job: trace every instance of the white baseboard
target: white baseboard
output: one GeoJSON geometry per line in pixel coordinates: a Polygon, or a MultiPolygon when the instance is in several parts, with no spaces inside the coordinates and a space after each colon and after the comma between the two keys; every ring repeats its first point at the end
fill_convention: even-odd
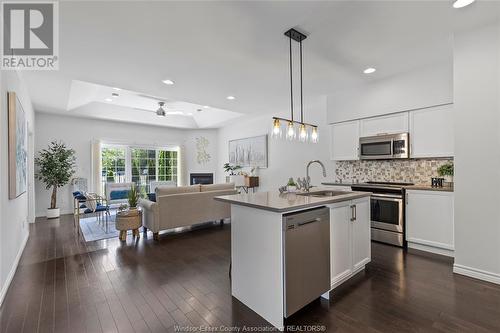
{"type": "Polygon", "coordinates": [[[454,264],[453,268],[453,272],[457,274],[463,275],[481,280],[497,284],[500,284],[500,274],[490,272],[478,269],[457,264],[454,264]]]}
{"type": "Polygon", "coordinates": [[[19,262],[29,237],[29,232],[28,232],[22,241],[22,242],[13,264],[2,289],[0,292],[0,305],[2,304],[6,295],[13,278],[17,269],[19,262]]]}
{"type": "Polygon", "coordinates": [[[408,240],[408,246],[409,248],[418,250],[432,253],[449,257],[454,257],[454,252],[453,250],[441,248],[424,244],[415,243],[408,240]]]}
{"type": "MultiPolygon", "coordinates": [[[[60,211],[60,215],[64,215],[73,214],[73,209],[61,209],[60,211]]],[[[36,218],[41,217],[46,217],[46,212],[44,211],[42,212],[36,212],[36,218]]]]}

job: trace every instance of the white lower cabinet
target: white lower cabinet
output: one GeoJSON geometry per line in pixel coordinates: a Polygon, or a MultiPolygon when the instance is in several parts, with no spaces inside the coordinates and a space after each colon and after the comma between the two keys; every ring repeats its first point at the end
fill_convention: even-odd
{"type": "Polygon", "coordinates": [[[332,289],[344,282],[364,268],[366,264],[370,262],[371,258],[370,214],[369,197],[359,199],[335,203],[330,205],[330,247],[331,269],[331,285],[332,289]]]}
{"type": "Polygon", "coordinates": [[[454,193],[441,191],[406,190],[406,239],[408,243],[408,247],[434,253],[454,257],[454,193]]]}

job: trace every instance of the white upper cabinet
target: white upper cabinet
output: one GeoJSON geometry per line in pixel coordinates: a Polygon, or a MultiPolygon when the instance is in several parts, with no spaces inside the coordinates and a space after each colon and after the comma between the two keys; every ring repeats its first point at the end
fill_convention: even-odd
{"type": "Polygon", "coordinates": [[[362,119],[360,129],[361,127],[361,137],[369,136],[373,136],[381,134],[390,134],[408,132],[408,112],[403,112],[389,115],[370,118],[362,119]]]}
{"type": "Polygon", "coordinates": [[[334,124],[331,125],[331,156],[332,160],[359,160],[359,123],[360,123],[357,119],[356,121],[352,121],[334,124]]]}
{"type": "Polygon", "coordinates": [[[454,156],[454,137],[453,114],[453,103],[448,105],[438,106],[420,110],[410,111],[410,145],[411,143],[410,153],[412,158],[435,157],[450,157],[454,156]]]}

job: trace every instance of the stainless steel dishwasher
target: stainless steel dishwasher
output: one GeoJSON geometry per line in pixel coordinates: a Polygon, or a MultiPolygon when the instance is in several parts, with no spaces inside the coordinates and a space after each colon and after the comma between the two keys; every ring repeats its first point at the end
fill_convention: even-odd
{"type": "Polygon", "coordinates": [[[329,209],[324,207],[294,213],[284,214],[283,219],[284,286],[285,290],[284,301],[286,318],[294,313],[329,290],[331,285],[330,272],[330,232],[329,209]]]}

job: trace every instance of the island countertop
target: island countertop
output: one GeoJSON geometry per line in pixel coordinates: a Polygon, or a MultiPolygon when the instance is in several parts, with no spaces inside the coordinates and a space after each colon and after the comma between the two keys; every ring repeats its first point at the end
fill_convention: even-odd
{"type": "MultiPolygon", "coordinates": [[[[284,212],[293,211],[299,209],[315,207],[328,204],[370,196],[371,192],[365,192],[347,191],[343,194],[329,197],[318,197],[302,195],[295,193],[263,192],[249,193],[244,193],[232,195],[220,196],[213,198],[216,200],[233,204],[251,207],[276,212],[284,212]]],[[[323,188],[315,188],[311,193],[323,190],[326,190],[323,188]]]]}

